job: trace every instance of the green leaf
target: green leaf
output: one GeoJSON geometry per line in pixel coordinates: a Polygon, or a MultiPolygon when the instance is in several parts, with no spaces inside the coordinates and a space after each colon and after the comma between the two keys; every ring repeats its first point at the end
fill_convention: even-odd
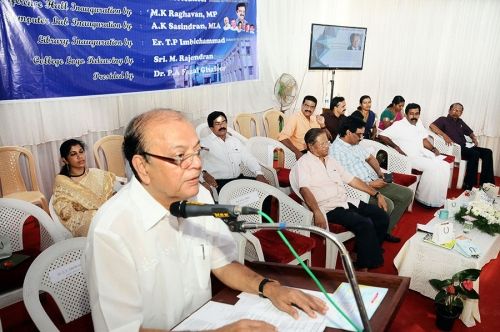
{"type": "Polygon", "coordinates": [[[474,281],[479,277],[481,270],[475,269],[468,269],[458,272],[452,276],[452,279],[455,279],[460,281],[461,282],[467,279],[474,281]]]}
{"type": "Polygon", "coordinates": [[[443,288],[453,284],[453,280],[451,279],[440,280],[436,279],[432,279],[430,280],[429,281],[431,285],[432,285],[435,290],[439,291],[443,289],[443,288]]]}
{"type": "Polygon", "coordinates": [[[436,294],[435,298],[435,302],[440,303],[445,303],[445,300],[447,296],[447,294],[445,290],[441,290],[436,294]]]}

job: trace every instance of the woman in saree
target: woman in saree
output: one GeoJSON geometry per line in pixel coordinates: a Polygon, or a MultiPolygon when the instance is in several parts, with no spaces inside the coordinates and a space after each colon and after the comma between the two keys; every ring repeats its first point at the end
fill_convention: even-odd
{"type": "Polygon", "coordinates": [[[379,124],[379,129],[383,130],[387,128],[391,125],[396,121],[403,119],[404,115],[403,116],[402,111],[405,105],[405,99],[400,95],[394,97],[390,105],[388,105],[386,109],[382,112],[381,117],[380,115],[381,120],[379,124]]]}
{"type": "Polygon", "coordinates": [[[360,104],[357,109],[357,110],[352,113],[352,117],[353,116],[363,119],[365,123],[365,130],[363,136],[366,139],[374,139],[377,135],[376,119],[376,115],[371,109],[371,104],[372,102],[370,96],[364,95],[359,100],[360,104]]]}
{"type": "Polygon", "coordinates": [[[87,168],[86,164],[85,147],[84,143],[75,139],[71,139],[62,143],[60,150],[60,154],[64,164],[55,179],[54,192],[53,207],[62,223],[72,234],[75,237],[86,236],[93,217],[99,207],[114,194],[114,190],[115,174],[106,171],[94,168],[87,168]]]}

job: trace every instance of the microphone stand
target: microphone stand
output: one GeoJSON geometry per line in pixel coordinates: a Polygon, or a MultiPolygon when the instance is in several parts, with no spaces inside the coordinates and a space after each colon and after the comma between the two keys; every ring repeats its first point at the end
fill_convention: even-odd
{"type": "Polygon", "coordinates": [[[288,224],[283,222],[271,224],[272,223],[255,223],[235,220],[235,218],[222,219],[232,232],[245,232],[246,230],[263,229],[280,230],[289,229],[304,230],[323,236],[333,242],[338,247],[342,260],[342,262],[346,276],[353,292],[363,325],[364,331],[368,332],[372,331],[368,317],[354,272],[353,266],[345,246],[331,233],[321,228],[314,226],[308,226],[296,224],[288,224]]]}

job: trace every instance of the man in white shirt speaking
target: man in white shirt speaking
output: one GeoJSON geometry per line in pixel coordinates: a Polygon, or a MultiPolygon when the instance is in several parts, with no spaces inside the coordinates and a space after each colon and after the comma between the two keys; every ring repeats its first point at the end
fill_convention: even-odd
{"type": "MultiPolygon", "coordinates": [[[[295,289],[281,286],[279,282],[267,279],[235,261],[235,246],[233,238],[222,221],[211,216],[201,217],[177,218],[168,211],[172,203],[184,200],[194,200],[204,203],[213,203],[209,192],[198,184],[201,170],[200,143],[193,126],[177,112],[169,110],[154,110],[135,117],[128,125],[124,137],[123,151],[135,175],[130,182],[99,209],[90,227],[85,254],[85,261],[94,331],[133,331],[170,330],[211,298],[210,272],[231,288],[268,297],[277,308],[297,318],[299,313],[292,305],[299,307],[312,317],[318,312],[325,313],[327,308],[324,302],[295,289]]],[[[274,331],[275,327],[265,322],[246,319],[238,321],[220,328],[216,331],[274,331]]]]}
{"type": "Polygon", "coordinates": [[[227,183],[236,179],[250,178],[242,175],[240,165],[244,164],[249,170],[255,174],[255,178],[251,178],[265,183],[269,183],[262,174],[261,167],[257,160],[246,148],[239,139],[232,136],[227,130],[227,117],[223,112],[215,111],[208,115],[207,119],[208,125],[212,131],[208,136],[201,138],[203,166],[203,178],[206,183],[212,187],[216,187],[218,192],[227,183]]]}

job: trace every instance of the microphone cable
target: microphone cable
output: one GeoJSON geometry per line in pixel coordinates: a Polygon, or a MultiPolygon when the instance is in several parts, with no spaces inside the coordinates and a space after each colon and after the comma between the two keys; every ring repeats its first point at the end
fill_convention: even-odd
{"type": "MultiPolygon", "coordinates": [[[[323,294],[333,306],[347,321],[356,331],[361,332],[362,330],[354,324],[354,323],[337,305],[330,296],[324,287],[314,274],[310,269],[299,256],[295,250],[291,245],[288,240],[283,233],[279,230],[277,230],[277,233],[293,255],[298,261],[302,267],[312,279],[323,294]]],[[[270,223],[276,223],[267,214],[260,210],[259,210],[258,214],[263,217],[270,223]]]]}

